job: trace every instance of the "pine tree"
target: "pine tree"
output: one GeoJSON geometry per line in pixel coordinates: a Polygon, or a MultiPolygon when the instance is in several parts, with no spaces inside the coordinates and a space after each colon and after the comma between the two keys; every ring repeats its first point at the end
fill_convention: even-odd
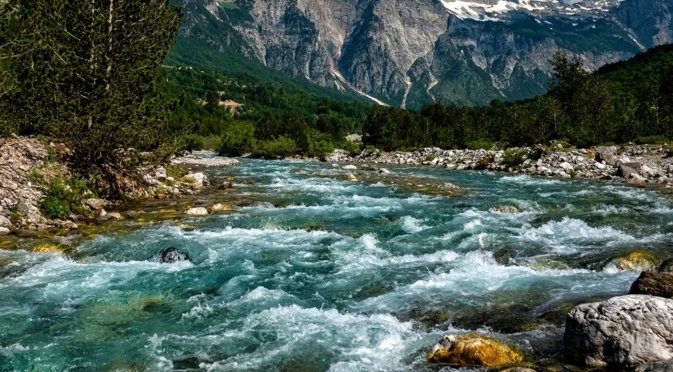
{"type": "Polygon", "coordinates": [[[165,98],[155,92],[161,76],[161,63],[173,44],[180,24],[181,9],[168,4],[168,0],[8,0],[0,8],[0,60],[16,78],[17,83],[3,98],[0,109],[9,119],[18,122],[21,134],[44,133],[58,137],[70,143],[74,150],[72,161],[77,170],[83,173],[94,171],[111,178],[121,169],[114,150],[131,147],[141,150],[156,148],[162,140],[170,113],[170,107],[165,98]]]}

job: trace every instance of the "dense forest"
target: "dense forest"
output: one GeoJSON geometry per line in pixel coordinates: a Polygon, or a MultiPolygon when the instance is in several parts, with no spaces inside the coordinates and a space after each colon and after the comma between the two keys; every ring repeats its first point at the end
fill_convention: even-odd
{"type": "Polygon", "coordinates": [[[372,108],[363,126],[364,143],[387,150],[406,149],[435,146],[445,148],[489,148],[496,142],[502,147],[529,145],[557,140],[562,140],[577,146],[632,142],[664,142],[673,137],[673,46],[667,45],[654,48],[630,60],[606,66],[594,73],[588,71],[581,60],[572,58],[563,53],[557,53],[552,63],[554,69],[548,93],[526,101],[510,102],[492,101],[489,106],[471,107],[436,102],[425,106],[418,112],[377,106],[372,108]]]}

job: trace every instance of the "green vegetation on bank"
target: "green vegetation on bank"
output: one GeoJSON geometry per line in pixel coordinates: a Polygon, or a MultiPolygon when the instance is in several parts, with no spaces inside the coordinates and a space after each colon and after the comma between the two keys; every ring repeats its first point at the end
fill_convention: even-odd
{"type": "Polygon", "coordinates": [[[554,69],[549,92],[530,100],[505,103],[495,99],[489,106],[472,107],[435,103],[424,106],[419,112],[377,106],[372,108],[363,126],[364,143],[389,150],[429,147],[456,148],[483,148],[492,143],[499,143],[501,147],[531,145],[559,139],[581,147],[602,144],[632,142],[666,142],[673,137],[673,46],[668,45],[653,49],[636,57],[632,60],[605,67],[596,73],[589,73],[581,60],[573,59],[559,52],[552,62],[554,69]]]}

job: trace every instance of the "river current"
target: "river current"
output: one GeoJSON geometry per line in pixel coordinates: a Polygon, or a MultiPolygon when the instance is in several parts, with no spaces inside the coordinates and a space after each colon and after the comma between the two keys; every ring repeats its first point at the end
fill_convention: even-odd
{"type": "Polygon", "coordinates": [[[272,371],[436,371],[441,368],[425,362],[425,353],[444,334],[478,331],[517,345],[533,361],[555,360],[560,355],[565,314],[575,304],[627,293],[638,272],[620,272],[609,261],[639,249],[668,259],[673,238],[673,204],[654,191],[587,181],[540,179],[529,176],[391,166],[392,177],[412,177],[414,182],[451,182],[462,188],[455,196],[435,195],[385,182],[350,182],[342,177],[347,173],[323,163],[246,161],[241,167],[208,169],[211,179],[253,180],[250,185],[236,184],[236,197],[247,202],[236,205],[236,211],[173,222],[148,222],[131,231],[103,233],[94,239],[77,241],[68,255],[34,253],[27,249],[0,250],[0,371],[133,371],[156,370],[272,371]],[[160,265],[152,257],[170,245],[189,253],[191,261],[160,265]],[[521,213],[500,213],[497,205],[517,206],[521,213]]]}

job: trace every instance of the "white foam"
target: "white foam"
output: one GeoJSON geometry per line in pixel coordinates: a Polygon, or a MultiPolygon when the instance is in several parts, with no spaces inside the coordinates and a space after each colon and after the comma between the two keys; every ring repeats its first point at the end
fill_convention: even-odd
{"type": "Polygon", "coordinates": [[[419,232],[429,228],[428,226],[422,225],[423,221],[410,216],[403,216],[400,220],[403,230],[411,234],[419,232]]]}
{"type": "Polygon", "coordinates": [[[517,176],[505,176],[501,178],[496,182],[501,183],[513,183],[528,186],[551,185],[558,185],[563,183],[562,181],[554,179],[536,178],[531,176],[525,175],[519,175],[517,176]]]}

